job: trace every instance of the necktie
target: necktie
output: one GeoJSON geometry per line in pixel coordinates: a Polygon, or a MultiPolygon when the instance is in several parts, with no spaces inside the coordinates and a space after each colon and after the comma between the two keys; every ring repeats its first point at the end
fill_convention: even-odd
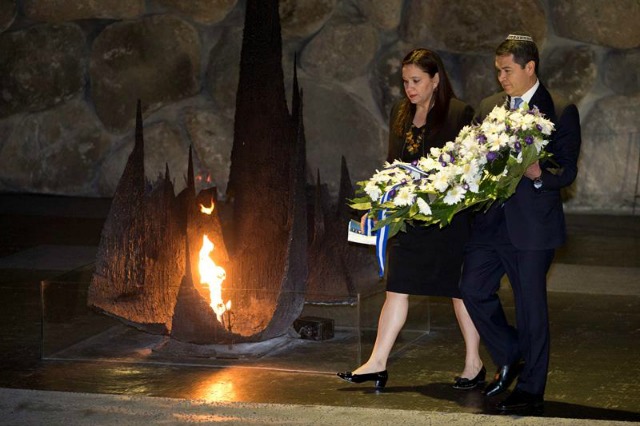
{"type": "Polygon", "coordinates": [[[513,97],[514,105],[514,109],[518,109],[522,103],[523,101],[523,99],[519,97],[515,97],[514,99],[513,97]]]}

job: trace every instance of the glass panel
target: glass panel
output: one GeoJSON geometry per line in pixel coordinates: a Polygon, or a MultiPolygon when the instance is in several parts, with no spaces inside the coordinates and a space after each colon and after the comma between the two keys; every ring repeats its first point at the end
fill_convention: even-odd
{"type": "MultiPolygon", "coordinates": [[[[309,316],[331,318],[335,320],[336,337],[339,338],[339,346],[335,350],[344,354],[341,360],[336,360],[336,371],[345,371],[352,370],[366,361],[371,353],[376,337],[379,316],[385,299],[385,290],[364,294],[358,294],[353,305],[322,305],[306,304],[302,316],[309,316]]],[[[406,323],[398,337],[390,355],[391,361],[403,352],[411,348],[413,342],[430,333],[430,306],[428,297],[410,296],[409,301],[409,311],[406,323]]]]}
{"type": "Polygon", "coordinates": [[[90,309],[87,305],[87,290],[93,268],[72,271],[58,277],[55,281],[47,280],[41,282],[41,311],[42,315],[41,350],[42,359],[63,359],[58,357],[64,349],[94,337],[117,325],[119,321],[90,309]]]}
{"type": "MultiPolygon", "coordinates": [[[[41,283],[42,323],[42,358],[48,360],[77,360],[212,367],[237,366],[291,371],[333,373],[355,368],[368,358],[375,340],[378,318],[385,296],[385,291],[371,292],[365,295],[360,294],[341,303],[304,304],[297,325],[303,324],[324,332],[326,339],[302,338],[296,331],[307,332],[293,326],[286,335],[260,342],[241,343],[231,340],[213,344],[196,344],[182,342],[169,336],[145,332],[113,317],[97,311],[86,304],[92,269],[87,267],[41,283]]],[[[392,358],[411,347],[412,343],[430,332],[430,311],[428,298],[411,296],[407,322],[397,341],[391,356],[392,358]]],[[[222,330],[227,329],[230,319],[233,332],[242,329],[242,310],[239,303],[250,299],[258,306],[263,298],[272,301],[279,295],[253,289],[223,290],[223,297],[233,301],[231,313],[222,315],[222,330]]],[[[306,295],[309,300],[317,299],[310,295],[306,295]]]]}

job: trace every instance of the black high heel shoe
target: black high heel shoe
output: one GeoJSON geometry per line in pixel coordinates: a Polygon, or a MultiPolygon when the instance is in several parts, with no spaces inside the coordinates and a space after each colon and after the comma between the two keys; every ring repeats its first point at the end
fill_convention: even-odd
{"type": "Polygon", "coordinates": [[[456,377],[453,385],[453,388],[457,389],[468,390],[476,388],[479,384],[483,384],[485,382],[486,374],[486,370],[484,366],[483,366],[477,375],[473,379],[469,379],[460,377],[456,377]]]}
{"type": "Polygon", "coordinates": [[[338,377],[348,382],[353,383],[362,383],[368,381],[375,381],[375,389],[381,390],[384,388],[388,379],[388,375],[387,370],[378,372],[365,374],[354,374],[351,372],[341,372],[337,373],[338,377]]]}

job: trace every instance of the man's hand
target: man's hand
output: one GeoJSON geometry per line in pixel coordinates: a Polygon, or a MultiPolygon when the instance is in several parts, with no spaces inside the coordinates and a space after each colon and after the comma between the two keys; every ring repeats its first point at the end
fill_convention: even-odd
{"type": "Polygon", "coordinates": [[[524,176],[532,180],[538,178],[542,175],[542,171],[539,165],[539,161],[536,161],[536,162],[530,165],[525,171],[524,176]]]}

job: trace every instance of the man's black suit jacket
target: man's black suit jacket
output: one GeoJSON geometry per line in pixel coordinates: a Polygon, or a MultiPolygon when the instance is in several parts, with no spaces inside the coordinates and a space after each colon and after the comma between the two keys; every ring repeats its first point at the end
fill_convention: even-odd
{"type": "MultiPolygon", "coordinates": [[[[541,190],[534,189],[532,181],[524,176],[519,183],[514,194],[502,205],[495,203],[487,212],[476,215],[471,238],[471,242],[491,242],[495,237],[501,214],[498,209],[503,209],[509,240],[519,250],[541,250],[557,248],[564,243],[566,236],[565,222],[560,190],[573,182],[577,174],[577,163],[581,142],[580,122],[577,108],[559,97],[551,94],[541,83],[529,103],[530,107],[537,106],[542,113],[556,125],[546,150],[553,154],[553,162],[541,163],[543,186],[541,190]]],[[[481,121],[497,105],[508,104],[510,100],[505,91],[483,99],[477,111],[476,120],[481,121]]]]}

